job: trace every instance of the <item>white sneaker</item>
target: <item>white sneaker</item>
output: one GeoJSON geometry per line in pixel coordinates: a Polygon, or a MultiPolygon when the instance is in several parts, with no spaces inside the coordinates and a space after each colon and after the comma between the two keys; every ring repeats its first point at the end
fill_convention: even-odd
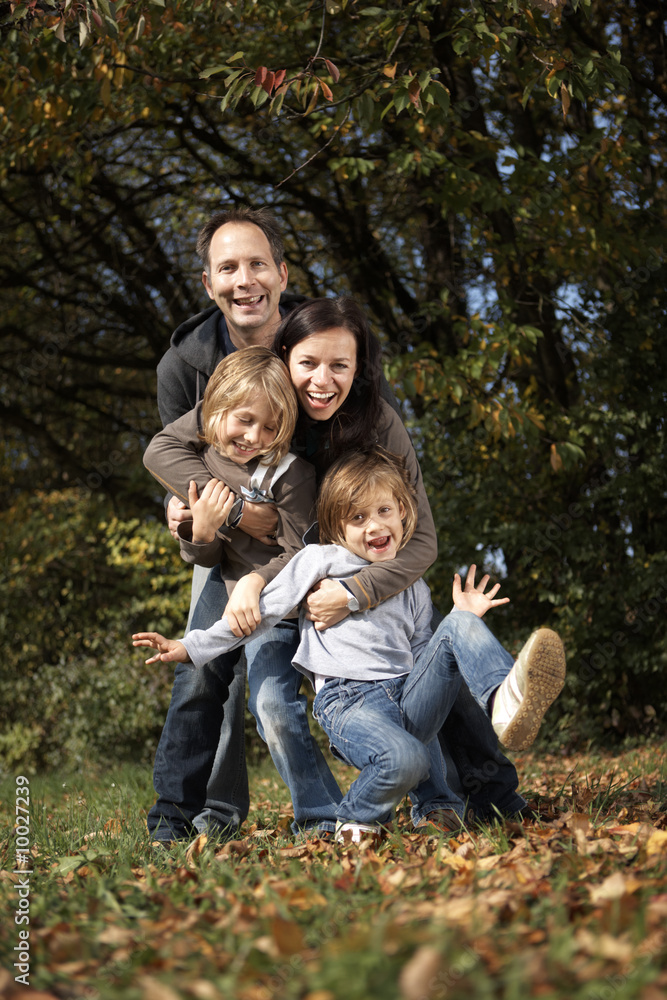
{"type": "Polygon", "coordinates": [[[523,750],[528,748],[534,741],[545,713],[562,689],[565,677],[565,655],[563,645],[557,633],[548,629],[538,629],[526,642],[510,672],[496,691],[491,720],[495,733],[504,746],[511,750],[523,750]]]}
{"type": "Polygon", "coordinates": [[[336,843],[347,844],[358,844],[365,840],[370,838],[374,843],[378,843],[383,837],[383,828],[378,824],[365,824],[339,821],[336,825],[334,839],[336,843]]]}

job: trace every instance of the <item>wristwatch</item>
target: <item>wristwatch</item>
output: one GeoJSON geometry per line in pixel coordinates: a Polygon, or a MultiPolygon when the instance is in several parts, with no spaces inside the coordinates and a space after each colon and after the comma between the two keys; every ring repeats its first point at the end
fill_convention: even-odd
{"type": "Polygon", "coordinates": [[[350,596],[347,602],[347,608],[350,612],[354,612],[359,611],[360,607],[358,599],[354,595],[347,584],[342,580],[338,582],[340,582],[350,594],[350,596]]]}
{"type": "Polygon", "coordinates": [[[226,527],[233,529],[237,528],[243,516],[244,498],[239,496],[234,502],[232,506],[225,522],[221,527],[226,527]]]}

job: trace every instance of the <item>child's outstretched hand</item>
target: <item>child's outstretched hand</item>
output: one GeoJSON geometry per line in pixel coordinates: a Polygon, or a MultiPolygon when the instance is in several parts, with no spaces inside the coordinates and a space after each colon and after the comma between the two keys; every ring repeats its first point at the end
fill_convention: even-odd
{"type": "Polygon", "coordinates": [[[452,596],[455,607],[461,610],[469,611],[481,618],[489,609],[509,602],[510,598],[493,599],[500,588],[500,583],[495,584],[486,595],[484,591],[490,579],[489,575],[485,574],[476,587],[475,583],[476,565],[472,563],[468,572],[464,590],[461,586],[461,576],[455,573],[452,596]]]}
{"type": "Polygon", "coordinates": [[[133,646],[140,647],[144,646],[159,650],[157,654],[145,661],[147,665],[159,661],[166,662],[175,662],[188,663],[190,659],[184,645],[180,641],[167,639],[158,633],[154,632],[143,632],[132,635],[133,646]]]}

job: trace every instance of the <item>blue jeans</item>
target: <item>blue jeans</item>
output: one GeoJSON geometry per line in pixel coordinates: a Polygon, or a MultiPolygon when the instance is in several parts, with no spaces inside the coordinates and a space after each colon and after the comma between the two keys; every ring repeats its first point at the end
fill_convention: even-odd
{"type": "MultiPolygon", "coordinates": [[[[224,705],[224,715],[215,756],[207,786],[205,807],[193,821],[196,831],[203,832],[210,828],[219,828],[221,819],[231,834],[247,818],[249,807],[249,792],[245,753],[246,656],[244,651],[233,669],[233,677],[228,686],[228,695],[224,705]]],[[[219,616],[227,601],[226,589],[220,577],[219,568],[211,569],[195,565],[193,569],[191,604],[186,632],[190,630],[191,624],[198,601],[211,573],[215,575],[211,585],[219,588],[221,609],[213,602],[211,608],[213,617],[205,624],[198,624],[200,628],[210,627],[219,616]]]]}
{"type": "MultiPolygon", "coordinates": [[[[526,806],[526,800],[517,792],[518,778],[515,766],[502,752],[487,712],[476,703],[465,681],[460,678],[458,694],[445,723],[437,735],[450,794],[455,794],[473,810],[476,820],[497,819],[498,813],[509,817],[518,813],[526,806]]],[[[430,627],[436,632],[444,617],[435,609],[430,627]]]]}
{"type": "MultiPolygon", "coordinates": [[[[238,720],[228,718],[228,695],[235,682],[234,672],[243,651],[238,649],[218,657],[199,669],[184,663],[177,665],[171,702],[155,760],[154,785],[159,797],[148,816],[148,827],[156,839],[184,838],[199,830],[215,829],[232,835],[247,816],[248,805],[243,733],[240,740],[227,737],[239,729],[238,720]]],[[[309,729],[305,697],[298,694],[302,676],[290,665],[298,643],[297,624],[283,623],[244,645],[249,681],[249,705],[275,764],[291,794],[295,818],[293,829],[315,827],[332,830],[341,793],[309,729]]],[[[216,566],[208,577],[191,618],[191,629],[207,628],[220,618],[227,600],[226,589],[216,566]]]]}
{"type": "MultiPolygon", "coordinates": [[[[160,840],[185,839],[199,832],[223,832],[228,836],[234,835],[247,816],[249,808],[248,784],[244,747],[245,681],[245,662],[242,649],[220,656],[199,670],[188,664],[176,665],[170,706],[158,746],[154,766],[154,786],[159,798],[148,813],[147,825],[154,838],[160,840]]],[[[210,571],[196,567],[193,576],[193,603],[187,628],[207,628],[220,618],[227,601],[227,592],[218,567],[210,571]]],[[[249,645],[245,651],[245,658],[261,654],[261,647],[249,645]]]]}
{"type": "MultiPolygon", "coordinates": [[[[375,682],[335,679],[327,682],[315,698],[314,714],[343,759],[360,769],[361,773],[341,802],[338,819],[359,822],[388,822],[395,806],[407,792],[428,778],[431,766],[432,743],[443,728],[457,699],[463,678],[482,713],[486,715],[489,698],[512,668],[513,660],[479,618],[471,613],[454,610],[439,626],[425,650],[419,655],[411,672],[401,677],[375,682]]],[[[511,790],[511,798],[517,799],[516,808],[525,802],[511,790]]],[[[502,811],[505,804],[501,801],[497,808],[502,811]]]]}
{"type": "Polygon", "coordinates": [[[297,622],[281,622],[269,631],[265,639],[263,656],[254,658],[248,665],[249,708],[256,720],[259,735],[266,742],[275,766],[290,792],[294,813],[293,832],[303,829],[335,830],[337,810],[342,794],[319,747],[309,731],[306,696],[299,693],[303,677],[291,664],[299,643],[297,622]]]}

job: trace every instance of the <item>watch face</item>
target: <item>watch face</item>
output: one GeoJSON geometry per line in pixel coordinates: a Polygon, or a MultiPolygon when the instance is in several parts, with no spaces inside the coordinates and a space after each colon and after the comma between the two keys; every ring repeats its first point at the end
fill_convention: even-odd
{"type": "Polygon", "coordinates": [[[347,605],[348,611],[355,612],[359,610],[359,603],[356,597],[353,596],[348,599],[347,605]]]}

